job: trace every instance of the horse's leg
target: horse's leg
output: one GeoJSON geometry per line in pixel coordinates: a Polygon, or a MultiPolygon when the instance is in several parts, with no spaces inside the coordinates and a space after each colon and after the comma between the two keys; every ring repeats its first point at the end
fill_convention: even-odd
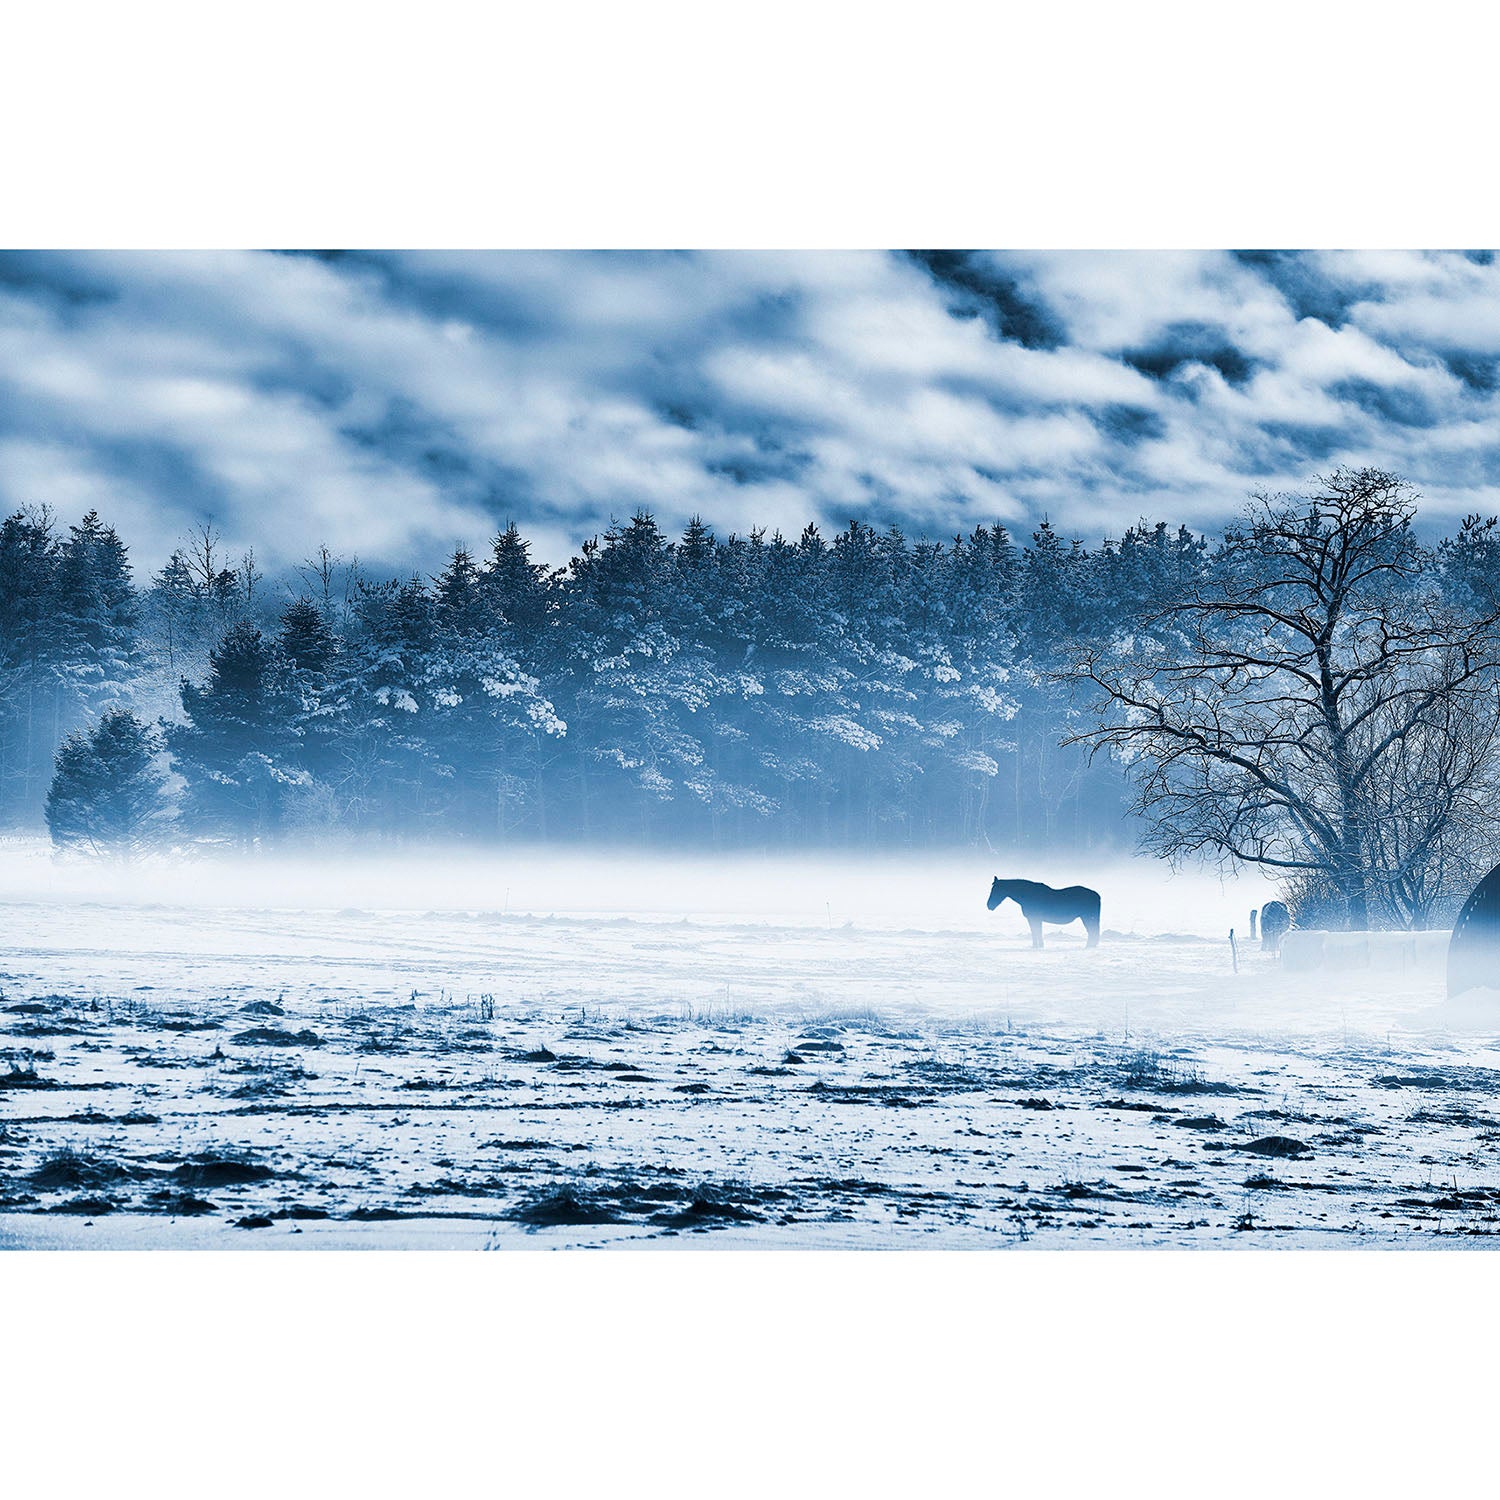
{"type": "Polygon", "coordinates": [[[1100,915],[1097,911],[1082,919],[1086,929],[1087,937],[1086,948],[1094,948],[1098,946],[1100,939],[1100,915]]]}
{"type": "Polygon", "coordinates": [[[1030,927],[1033,949],[1040,949],[1044,948],[1042,920],[1029,917],[1027,919],[1030,927]]]}

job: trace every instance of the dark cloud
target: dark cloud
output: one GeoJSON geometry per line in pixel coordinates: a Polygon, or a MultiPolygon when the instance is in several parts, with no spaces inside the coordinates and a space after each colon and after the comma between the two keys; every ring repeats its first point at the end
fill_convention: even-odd
{"type": "Polygon", "coordinates": [[[1195,363],[1216,369],[1232,385],[1241,385],[1250,378],[1258,364],[1233,342],[1224,329],[1197,322],[1180,322],[1167,325],[1158,337],[1146,346],[1123,351],[1122,357],[1126,363],[1157,380],[1166,380],[1187,364],[1195,363]]]}
{"type": "Polygon", "coordinates": [[[1094,416],[1102,430],[1115,440],[1129,447],[1144,441],[1161,440],[1166,434],[1166,420],[1158,413],[1144,408],[1122,404],[1104,406],[1094,416]]]}
{"type": "Polygon", "coordinates": [[[1452,374],[1473,390],[1486,395],[1494,392],[1500,384],[1500,361],[1496,357],[1447,350],[1441,356],[1443,363],[1452,374]]]}
{"type": "Polygon", "coordinates": [[[1236,250],[1235,258],[1252,268],[1280,293],[1298,318],[1315,318],[1334,328],[1343,327],[1350,310],[1358,301],[1379,293],[1378,283],[1367,282],[1358,286],[1341,282],[1325,273],[1316,259],[1301,250],[1236,250]]]}
{"type": "Polygon", "coordinates": [[[984,254],[972,251],[916,249],[904,252],[927,271],[934,281],[949,294],[947,307],[956,314],[982,317],[998,337],[1013,339],[1029,349],[1056,349],[1066,341],[1066,330],[1057,315],[1039,297],[1024,290],[1018,277],[1003,275],[984,254]]]}
{"type": "Polygon", "coordinates": [[[1351,402],[1366,412],[1382,421],[1417,428],[1426,428],[1433,425],[1437,416],[1433,402],[1422,392],[1402,387],[1382,385],[1372,380],[1356,379],[1335,382],[1329,388],[1329,394],[1337,399],[1351,402]]]}

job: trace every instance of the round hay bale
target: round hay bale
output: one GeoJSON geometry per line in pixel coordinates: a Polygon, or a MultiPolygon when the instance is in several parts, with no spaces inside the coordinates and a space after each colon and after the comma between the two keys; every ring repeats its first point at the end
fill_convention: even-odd
{"type": "Polygon", "coordinates": [[[1496,866],[1478,884],[1465,903],[1455,924],[1448,948],[1447,971],[1447,991],[1450,999],[1476,988],[1500,989],[1500,866],[1496,866]]]}

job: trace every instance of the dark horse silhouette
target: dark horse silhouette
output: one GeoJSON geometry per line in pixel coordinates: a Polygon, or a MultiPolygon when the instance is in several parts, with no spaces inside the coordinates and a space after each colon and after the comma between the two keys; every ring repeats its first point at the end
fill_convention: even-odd
{"type": "Polygon", "coordinates": [[[1265,904],[1261,909],[1261,917],[1262,949],[1279,953],[1283,937],[1292,925],[1288,909],[1284,903],[1274,900],[1265,904]]]}
{"type": "Polygon", "coordinates": [[[1099,941],[1101,900],[1098,892],[1082,886],[1055,889],[1045,884],[1019,879],[1004,880],[995,877],[986,906],[993,911],[1008,898],[1016,901],[1030,927],[1033,947],[1043,948],[1043,922],[1064,925],[1076,920],[1083,921],[1087,934],[1087,948],[1097,947],[1099,941]]]}

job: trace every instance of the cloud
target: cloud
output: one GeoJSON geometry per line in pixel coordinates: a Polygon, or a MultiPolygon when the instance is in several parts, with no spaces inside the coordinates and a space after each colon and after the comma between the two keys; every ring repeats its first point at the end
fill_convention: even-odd
{"type": "Polygon", "coordinates": [[[455,542],[481,547],[495,527],[515,519],[553,562],[637,506],[652,508],[669,531],[699,512],[719,529],[837,527],[855,515],[942,537],[997,518],[1025,531],[1045,514],[1066,530],[1095,538],[1145,514],[1211,527],[1239,507],[1251,487],[1294,488],[1337,461],[1383,464],[1414,480],[1434,517],[1499,508],[1500,266],[1464,252],[927,252],[767,253],[14,253],[0,256],[0,499],[8,506],[49,502],[68,515],[91,503],[121,527],[144,567],[157,567],[175,538],[211,514],[233,549],[252,545],[269,566],[293,564],[321,542],[383,568],[435,568],[455,542]]]}

